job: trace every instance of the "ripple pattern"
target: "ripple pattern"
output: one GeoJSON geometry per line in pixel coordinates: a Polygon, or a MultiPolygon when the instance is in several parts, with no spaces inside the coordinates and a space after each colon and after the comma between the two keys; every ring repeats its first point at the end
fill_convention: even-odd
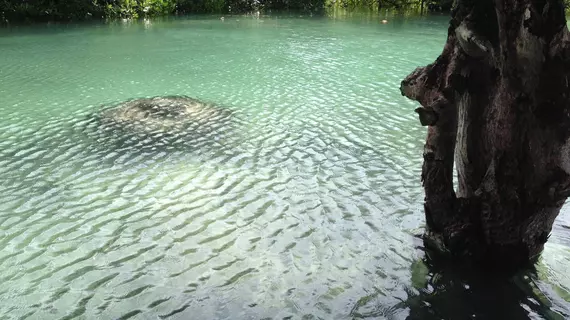
{"type": "MultiPolygon", "coordinates": [[[[224,19],[178,19],[141,23],[20,28],[0,31],[0,268],[0,319],[341,319],[362,317],[404,319],[409,315],[418,289],[413,281],[414,265],[421,256],[413,235],[423,224],[423,195],[419,179],[424,132],[413,115],[414,104],[399,96],[399,81],[416,66],[430,62],[440,52],[446,30],[444,19],[396,19],[389,25],[352,19],[261,17],[234,17],[224,19]],[[212,128],[190,136],[174,134],[140,135],[101,129],[94,117],[104,106],[128,99],[159,95],[186,95],[216,102],[233,113],[231,119],[216,119],[212,128]]],[[[558,298],[554,312],[564,315],[570,283],[558,261],[569,261],[570,214],[567,209],[560,217],[546,255],[545,288],[558,288],[546,295],[558,298]]]]}

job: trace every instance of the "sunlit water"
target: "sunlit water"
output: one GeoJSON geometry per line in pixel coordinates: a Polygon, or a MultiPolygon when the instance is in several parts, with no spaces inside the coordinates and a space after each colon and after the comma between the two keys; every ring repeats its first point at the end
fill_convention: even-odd
{"type": "Polygon", "coordinates": [[[422,191],[419,179],[424,131],[414,114],[415,104],[399,95],[399,81],[416,67],[431,62],[440,52],[446,36],[446,17],[395,18],[385,25],[376,17],[331,18],[242,16],[174,19],[153,22],[25,27],[0,30],[0,319],[115,319],[119,318],[222,319],[345,319],[366,317],[380,319],[458,319],[502,315],[502,319],[531,318],[560,319],[570,317],[570,210],[560,216],[536,272],[526,272],[505,282],[487,282],[426,268],[421,243],[415,236],[423,228],[422,191]],[[128,99],[160,95],[189,95],[231,110],[231,116],[213,130],[191,138],[174,134],[156,139],[102,132],[91,116],[106,106],[128,99]]]}

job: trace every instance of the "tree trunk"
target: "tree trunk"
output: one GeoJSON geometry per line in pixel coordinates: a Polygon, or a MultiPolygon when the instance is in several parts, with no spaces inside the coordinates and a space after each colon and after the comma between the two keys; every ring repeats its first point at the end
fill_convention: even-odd
{"type": "Polygon", "coordinates": [[[570,97],[568,93],[570,69],[570,41],[562,0],[457,0],[449,27],[447,42],[442,53],[433,64],[415,70],[401,84],[402,94],[420,103],[422,107],[416,110],[423,125],[429,126],[424,152],[422,176],[425,192],[426,240],[453,255],[499,266],[517,266],[539,255],[550,233],[554,221],[570,192],[570,97]],[[454,161],[457,171],[459,188],[454,191],[453,178],[454,161]]]}

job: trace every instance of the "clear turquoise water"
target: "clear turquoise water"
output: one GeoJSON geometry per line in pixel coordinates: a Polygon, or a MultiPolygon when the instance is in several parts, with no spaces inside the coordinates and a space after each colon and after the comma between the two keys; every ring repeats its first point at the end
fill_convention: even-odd
{"type": "Polygon", "coordinates": [[[570,318],[570,210],[561,214],[536,272],[529,270],[509,279],[495,280],[426,264],[420,242],[415,236],[423,228],[422,191],[419,179],[424,131],[412,112],[416,105],[399,95],[399,81],[416,67],[434,61],[445,42],[446,17],[393,18],[384,26],[379,17],[357,15],[340,19],[284,16],[194,17],[147,22],[25,27],[0,29],[0,319],[156,319],[318,319],[458,319],[500,317],[504,319],[532,318],[559,319],[570,318]],[[186,95],[209,101],[233,111],[232,119],[219,130],[191,139],[181,137],[160,142],[136,141],[120,144],[116,137],[102,135],[92,118],[101,108],[127,99],[157,95],[186,95]]]}

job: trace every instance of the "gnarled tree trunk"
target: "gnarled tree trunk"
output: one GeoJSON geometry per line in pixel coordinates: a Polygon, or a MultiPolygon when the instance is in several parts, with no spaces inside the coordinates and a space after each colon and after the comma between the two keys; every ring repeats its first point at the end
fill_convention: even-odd
{"type": "Polygon", "coordinates": [[[423,125],[429,126],[424,152],[422,179],[425,191],[426,236],[454,255],[465,256],[499,265],[519,265],[530,260],[541,252],[563,203],[570,194],[570,100],[569,89],[570,63],[570,41],[562,0],[457,0],[449,27],[447,42],[442,53],[433,64],[415,70],[401,84],[402,94],[420,103],[422,107],[416,110],[423,125]],[[458,190],[454,190],[453,179],[454,161],[458,175],[458,190]]]}

